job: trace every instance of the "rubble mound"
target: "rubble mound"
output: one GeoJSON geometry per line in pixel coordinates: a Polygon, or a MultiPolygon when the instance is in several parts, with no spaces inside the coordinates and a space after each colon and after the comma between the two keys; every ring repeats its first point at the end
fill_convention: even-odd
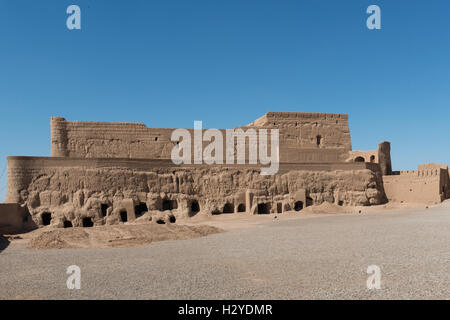
{"type": "Polygon", "coordinates": [[[321,203],[323,204],[318,205],[310,206],[302,210],[302,213],[320,213],[324,214],[343,213],[353,213],[355,212],[355,208],[340,206],[332,203],[326,202],[321,203]]]}
{"type": "Polygon", "coordinates": [[[158,224],[148,223],[146,224],[102,226],[87,228],[81,228],[53,229],[37,233],[29,242],[30,247],[36,249],[52,249],[75,248],[107,248],[130,247],[145,245],[155,242],[170,240],[183,240],[195,238],[217,233],[224,232],[221,229],[206,225],[192,226],[172,224],[158,224]]]}

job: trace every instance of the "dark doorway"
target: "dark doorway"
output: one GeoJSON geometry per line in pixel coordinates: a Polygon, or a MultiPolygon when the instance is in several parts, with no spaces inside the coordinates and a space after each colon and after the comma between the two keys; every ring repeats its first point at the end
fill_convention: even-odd
{"type": "Polygon", "coordinates": [[[172,200],[165,199],[162,203],[162,211],[177,209],[178,205],[176,200],[172,200]]]}
{"type": "Polygon", "coordinates": [[[86,218],[83,218],[82,223],[83,227],[93,227],[94,224],[93,223],[92,219],[88,217],[84,217],[86,218]]]}
{"type": "Polygon", "coordinates": [[[50,225],[51,221],[51,213],[47,212],[43,212],[41,216],[43,225],[46,226],[46,225],[50,225]]]}
{"type": "Polygon", "coordinates": [[[127,211],[121,211],[120,214],[120,218],[122,222],[127,222],[127,211]]]}
{"type": "Polygon", "coordinates": [[[155,222],[158,224],[165,224],[165,221],[163,219],[159,219],[155,222]]]}
{"type": "Polygon", "coordinates": [[[319,135],[317,135],[316,139],[316,143],[318,147],[320,146],[322,141],[322,137],[319,135]]]}
{"type": "Polygon", "coordinates": [[[193,216],[197,214],[200,210],[200,207],[198,201],[194,200],[191,204],[191,216],[193,216]]]}
{"type": "Polygon", "coordinates": [[[357,157],[356,157],[354,161],[357,162],[365,162],[365,159],[363,157],[359,156],[357,157]]]}
{"type": "Polygon", "coordinates": [[[258,214],[269,214],[270,212],[270,205],[267,203],[261,203],[259,204],[258,205],[258,214]]]}
{"type": "Polygon", "coordinates": [[[105,217],[107,214],[108,205],[106,204],[101,204],[101,212],[103,217],[105,217]]]}
{"type": "Polygon", "coordinates": [[[282,203],[277,203],[277,213],[282,213],[282,203]]]}
{"type": "Polygon", "coordinates": [[[338,203],[339,206],[343,206],[343,201],[341,200],[339,200],[338,203]]]}
{"type": "Polygon", "coordinates": [[[136,218],[140,217],[141,216],[147,212],[148,212],[147,204],[142,202],[135,206],[135,214],[136,218]]]}
{"type": "Polygon", "coordinates": [[[294,205],[294,209],[295,211],[299,211],[303,209],[303,202],[301,201],[296,201],[294,205]]]}
{"type": "Polygon", "coordinates": [[[170,216],[169,218],[169,222],[171,223],[175,223],[176,222],[176,218],[174,216],[170,216]]]}
{"type": "Polygon", "coordinates": [[[306,205],[307,207],[313,205],[313,199],[310,197],[306,197],[306,205]]]}
{"type": "Polygon", "coordinates": [[[232,204],[228,203],[227,202],[223,208],[223,213],[234,213],[234,208],[232,204]]]}
{"type": "Polygon", "coordinates": [[[238,207],[238,212],[246,212],[246,209],[245,204],[239,204],[238,207]]]}
{"type": "Polygon", "coordinates": [[[373,163],[375,162],[375,157],[376,156],[372,155],[370,157],[370,162],[373,163]]]}
{"type": "Polygon", "coordinates": [[[74,226],[72,225],[71,221],[66,220],[65,222],[64,220],[64,224],[63,227],[66,228],[70,228],[74,226]]]}

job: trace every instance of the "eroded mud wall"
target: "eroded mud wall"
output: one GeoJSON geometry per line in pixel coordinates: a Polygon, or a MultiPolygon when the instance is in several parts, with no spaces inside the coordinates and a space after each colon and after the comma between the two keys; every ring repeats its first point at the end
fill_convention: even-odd
{"type": "Polygon", "coordinates": [[[280,212],[301,208],[313,204],[319,204],[325,201],[342,205],[361,205],[380,204],[385,200],[380,174],[366,168],[369,164],[340,164],[340,168],[348,168],[352,170],[334,169],[327,165],[326,171],[316,170],[297,170],[295,166],[285,166],[279,174],[272,176],[262,176],[257,168],[240,168],[211,166],[195,167],[175,167],[159,166],[157,162],[150,166],[146,161],[105,160],[10,157],[8,161],[8,201],[26,204],[37,225],[44,224],[42,213],[50,213],[54,222],[68,220],[75,226],[81,224],[84,217],[90,217],[94,224],[119,223],[124,210],[127,214],[127,221],[135,219],[136,211],[171,211],[175,217],[188,217],[194,214],[208,214],[221,213],[225,211],[255,213],[280,212]],[[265,206],[258,206],[263,202],[265,206]]]}

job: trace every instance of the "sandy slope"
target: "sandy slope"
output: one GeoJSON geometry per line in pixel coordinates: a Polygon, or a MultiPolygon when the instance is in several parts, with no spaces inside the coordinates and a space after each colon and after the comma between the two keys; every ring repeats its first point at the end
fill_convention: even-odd
{"type": "Polygon", "coordinates": [[[202,225],[196,226],[174,225],[162,225],[147,223],[149,224],[127,224],[108,226],[102,226],[87,228],[47,229],[43,228],[22,236],[23,243],[35,249],[86,248],[134,247],[161,241],[170,240],[185,240],[222,232],[220,229],[210,226],[202,225]]]}

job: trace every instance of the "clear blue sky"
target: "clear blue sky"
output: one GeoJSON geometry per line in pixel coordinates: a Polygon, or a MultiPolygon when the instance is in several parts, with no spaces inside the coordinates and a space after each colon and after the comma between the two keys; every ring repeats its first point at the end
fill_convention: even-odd
{"type": "Polygon", "coordinates": [[[151,127],[193,127],[193,120],[203,120],[204,127],[228,128],[247,124],[268,111],[331,112],[349,113],[353,149],[375,149],[380,141],[391,140],[393,169],[415,169],[418,163],[431,162],[450,163],[450,0],[416,1],[345,0],[339,1],[231,0],[103,1],[62,0],[46,1],[0,0],[0,175],[0,201],[4,198],[6,155],[50,155],[49,119],[53,115],[63,116],[70,120],[86,120],[142,122],[151,127]],[[82,30],[69,31],[66,27],[66,9],[71,3],[81,6],[82,30]],[[382,30],[369,31],[366,27],[366,7],[374,3],[381,7],[382,30]]]}

